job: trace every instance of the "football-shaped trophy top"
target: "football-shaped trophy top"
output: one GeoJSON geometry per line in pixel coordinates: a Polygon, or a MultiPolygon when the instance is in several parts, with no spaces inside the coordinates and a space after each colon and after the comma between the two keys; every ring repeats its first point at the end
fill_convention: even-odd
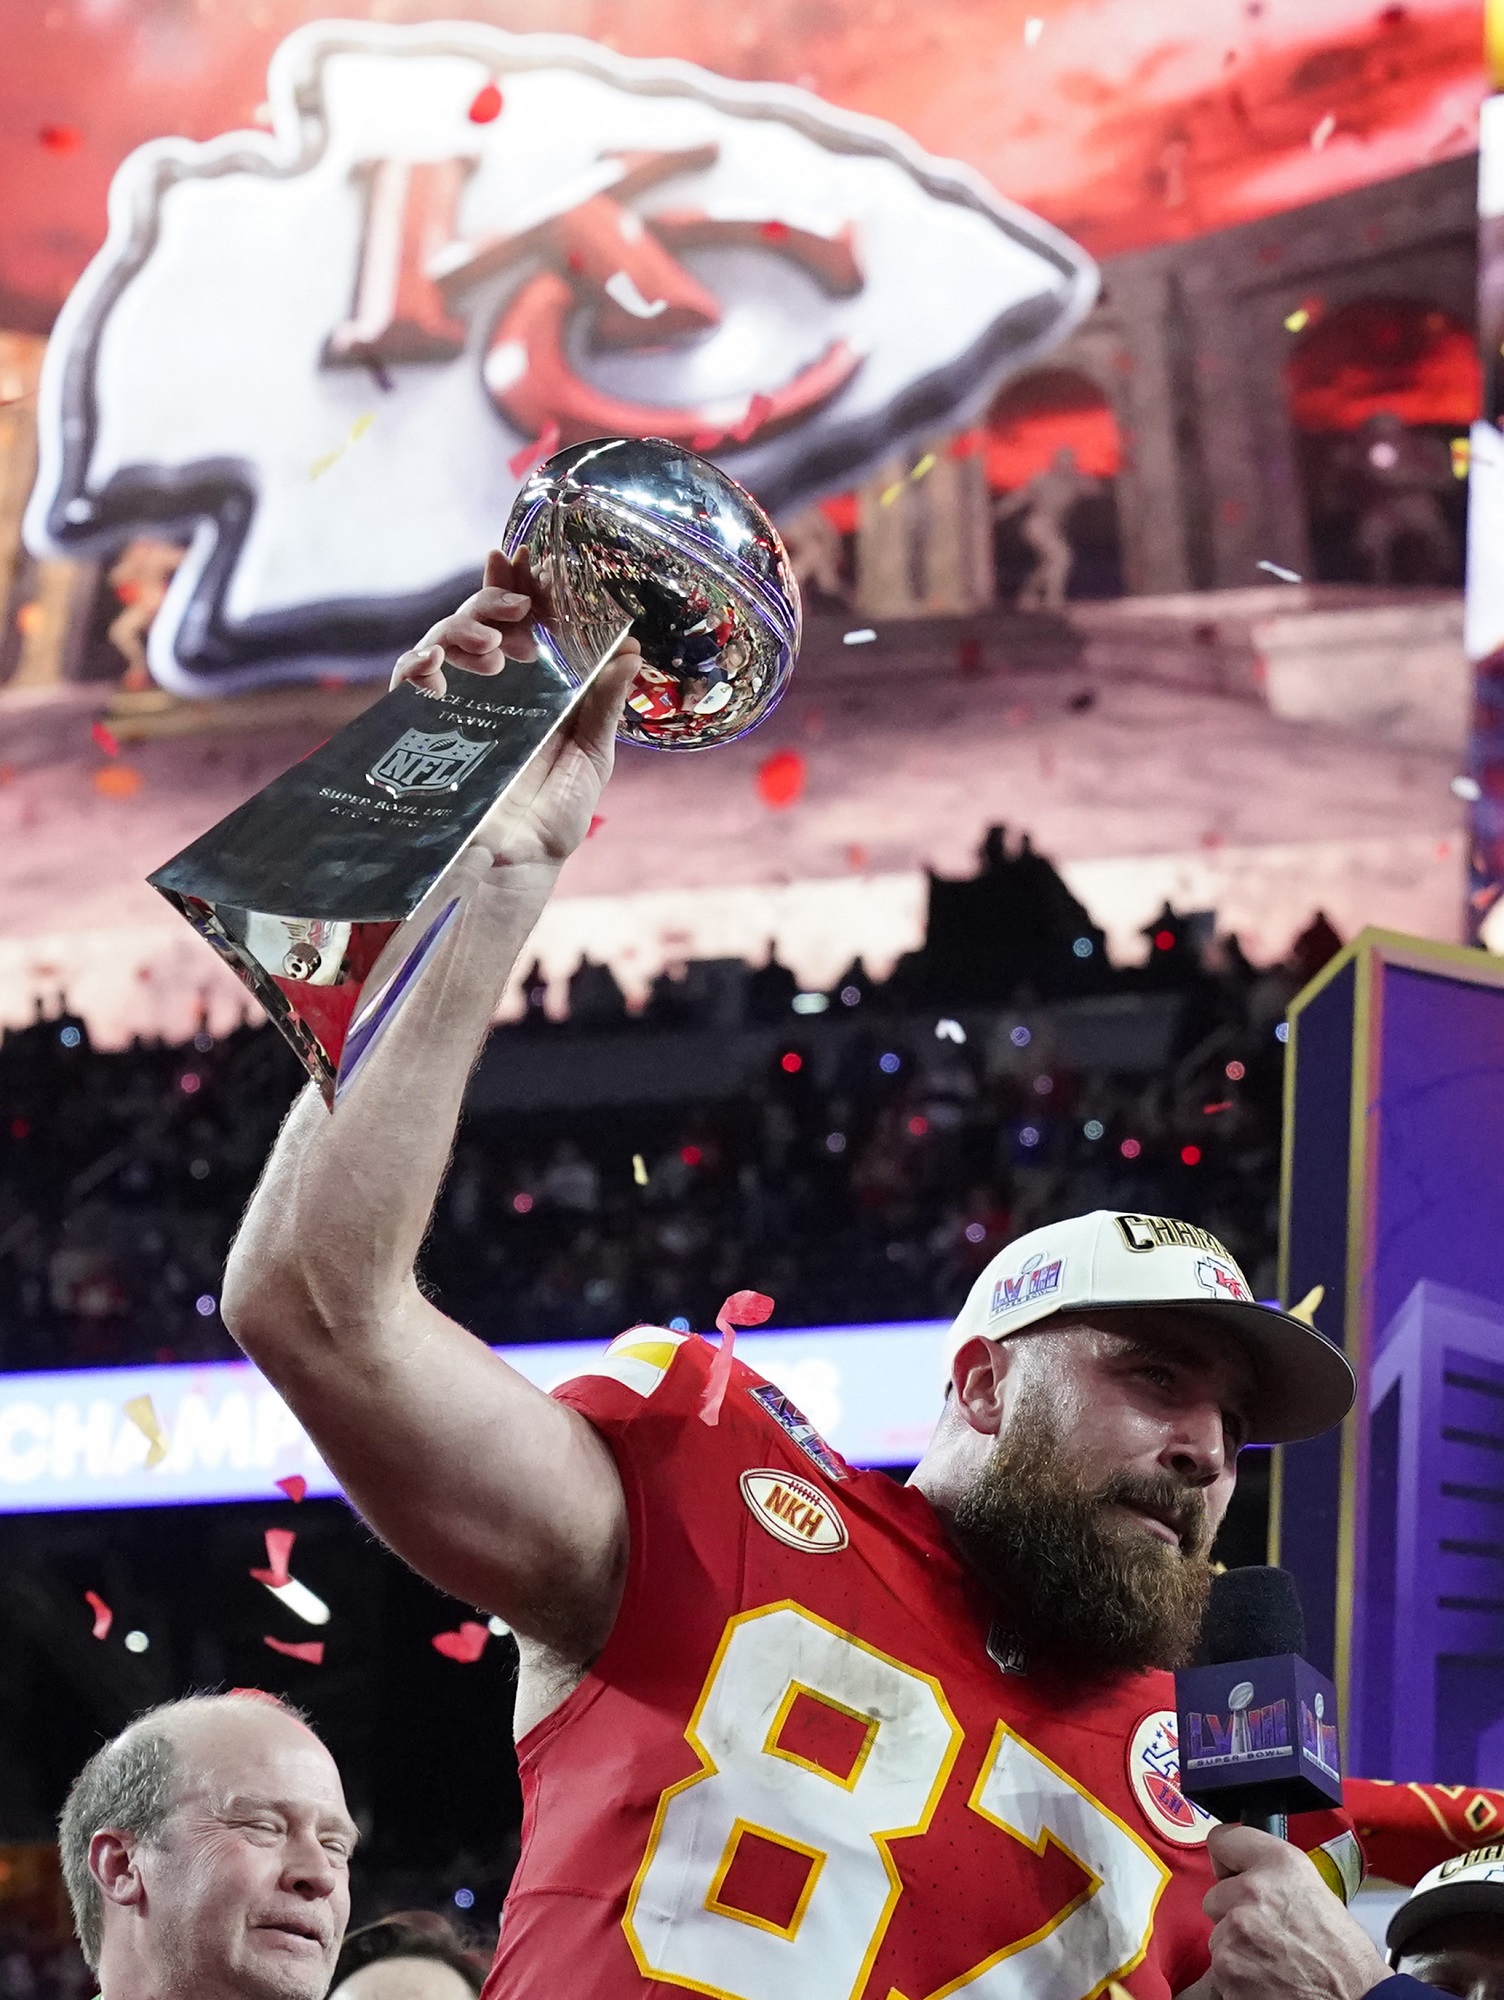
{"type": "Polygon", "coordinates": [[[586,678],[621,635],[624,617],[642,650],[644,663],[629,694],[620,738],[663,750],[694,750],[733,740],[753,728],[777,705],[793,669],[802,631],[799,589],[778,533],[758,502],[713,463],[666,439],[597,439],[559,451],[531,472],[516,500],[502,542],[506,555],[530,554],[535,575],[551,587],[555,615],[537,631],[541,648],[575,681],[586,678]]]}

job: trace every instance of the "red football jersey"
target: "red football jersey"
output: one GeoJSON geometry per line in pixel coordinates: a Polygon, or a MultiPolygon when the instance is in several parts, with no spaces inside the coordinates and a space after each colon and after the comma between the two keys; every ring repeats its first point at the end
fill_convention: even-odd
{"type": "Polygon", "coordinates": [[[1141,2000],[1178,1994],[1207,1968],[1208,1819],[1179,1795],[1172,1676],[1158,1671],[1117,1677],[1085,1692],[1028,1663],[920,1491],[846,1466],[781,1393],[738,1360],[716,1425],[699,1416],[713,1348],[698,1338],[639,1327],[615,1342],[599,1368],[556,1391],[606,1437],[621,1473],[630,1523],[630,1564],[621,1608],[606,1646],[577,1690],[518,1744],[524,1797],[523,1847],[485,2000],[639,2000],[689,1991],[743,2000],[1089,2000],[1116,1978],[1141,2000]]]}

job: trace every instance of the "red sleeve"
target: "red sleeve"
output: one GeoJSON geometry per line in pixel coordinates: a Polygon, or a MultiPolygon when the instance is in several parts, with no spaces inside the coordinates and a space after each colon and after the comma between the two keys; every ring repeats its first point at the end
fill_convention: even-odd
{"type": "Polygon", "coordinates": [[[1343,1798],[1373,1874],[1412,1887],[1423,1874],[1455,1854],[1468,1851],[1504,1828],[1504,1792],[1470,1785],[1460,1786],[1346,1778],[1343,1798]]]}

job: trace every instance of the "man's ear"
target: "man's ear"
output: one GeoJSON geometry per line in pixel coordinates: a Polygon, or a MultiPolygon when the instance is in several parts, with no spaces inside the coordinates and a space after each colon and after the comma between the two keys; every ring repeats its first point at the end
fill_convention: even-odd
{"type": "Polygon", "coordinates": [[[112,1829],[96,1832],[90,1842],[88,1858],[89,1868],[104,1900],[122,1906],[137,1904],[144,1899],[145,1889],[136,1860],[136,1843],[134,1837],[112,1829]]]}
{"type": "Polygon", "coordinates": [[[995,1435],[1001,1427],[1004,1383],[1011,1359],[1006,1344],[974,1335],[962,1344],[953,1359],[951,1380],[957,1410],[968,1425],[978,1432],[995,1435]]]}

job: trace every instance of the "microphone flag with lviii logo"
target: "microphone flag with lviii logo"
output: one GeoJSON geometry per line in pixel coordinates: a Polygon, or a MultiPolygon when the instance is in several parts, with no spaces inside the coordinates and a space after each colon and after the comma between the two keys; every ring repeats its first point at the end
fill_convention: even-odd
{"type": "Polygon", "coordinates": [[[164,687],[195,698],[322,675],[370,677],[469,591],[532,462],[586,438],[659,436],[714,458],[775,514],[852,484],[898,450],[979,417],[1004,379],[1059,344],[1096,297],[1096,267],[1069,238],[999,195],[969,168],[929,156],[898,129],[786,86],[740,83],[678,61],[632,60],[577,37],[509,34],[482,24],[319,21],[295,30],[273,54],[266,93],[272,130],[150,142],[123,162],[111,187],[109,236],[59,315],[39,389],[39,472],[25,527],[37,555],[106,554],[132,533],[188,542],[149,637],[151,672],[164,687]]]}

